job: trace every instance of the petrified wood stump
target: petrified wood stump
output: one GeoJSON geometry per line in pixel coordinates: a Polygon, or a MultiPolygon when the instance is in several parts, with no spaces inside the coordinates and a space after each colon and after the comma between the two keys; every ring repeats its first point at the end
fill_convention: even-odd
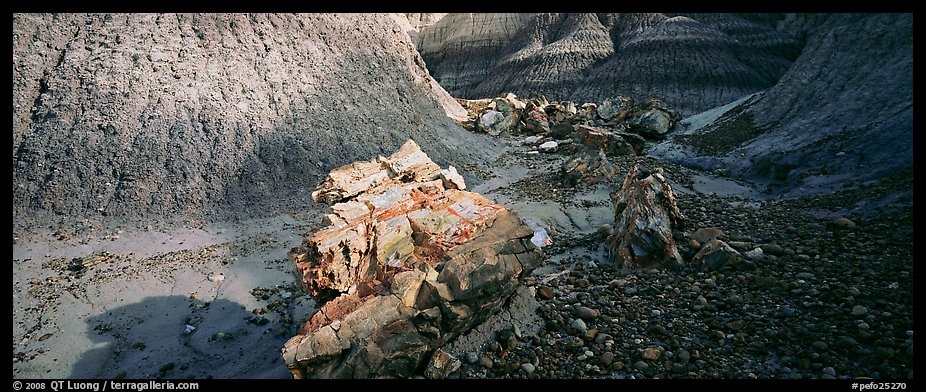
{"type": "Polygon", "coordinates": [[[521,278],[539,265],[543,254],[530,240],[534,232],[513,213],[476,193],[465,191],[465,182],[452,166],[443,171],[411,140],[390,157],[355,163],[333,170],[313,194],[313,200],[331,205],[332,213],[324,217],[326,227],[316,232],[290,253],[298,279],[319,304],[320,308],[298,334],[287,342],[282,355],[295,378],[371,377],[407,377],[422,369],[435,350],[476,325],[498,310],[514,292],[521,278]]]}
{"type": "Polygon", "coordinates": [[[658,168],[652,173],[642,171],[635,165],[628,173],[620,190],[611,196],[615,209],[615,222],[611,234],[606,240],[610,251],[610,256],[613,262],[628,269],[660,267],[665,264],[676,266],[682,264],[682,259],[677,249],[672,233],[675,228],[682,229],[685,219],[677,207],[674,193],[666,178],[662,174],[662,170],[658,168]]]}

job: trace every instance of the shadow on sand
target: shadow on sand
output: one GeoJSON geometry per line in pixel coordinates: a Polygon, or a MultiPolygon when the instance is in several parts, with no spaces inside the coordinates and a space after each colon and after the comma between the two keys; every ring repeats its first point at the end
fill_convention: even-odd
{"type": "Polygon", "coordinates": [[[254,315],[239,304],[223,299],[207,302],[182,296],[148,297],[143,301],[116,308],[89,318],[87,322],[90,336],[97,342],[107,343],[103,347],[88,350],[72,368],[70,378],[107,378],[122,377],[135,379],[162,378],[178,379],[187,378],[290,378],[289,374],[279,352],[288,337],[275,334],[281,326],[276,321],[261,325],[254,322],[254,315]],[[187,324],[196,328],[187,334],[187,324]]]}

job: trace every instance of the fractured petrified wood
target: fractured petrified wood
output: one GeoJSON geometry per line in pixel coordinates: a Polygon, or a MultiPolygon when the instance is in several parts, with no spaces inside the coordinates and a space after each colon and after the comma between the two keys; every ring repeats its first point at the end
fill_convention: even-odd
{"type": "Polygon", "coordinates": [[[623,156],[621,155],[638,156],[643,155],[645,140],[639,135],[586,125],[579,125],[576,129],[578,137],[581,142],[603,150],[610,156],[623,156]]]}
{"type": "MultiPolygon", "coordinates": [[[[512,212],[475,193],[464,191],[465,183],[452,167],[442,170],[427,157],[414,142],[410,141],[390,157],[352,164],[333,170],[313,195],[313,199],[331,204],[332,212],[322,220],[328,226],[316,232],[290,254],[299,280],[320,305],[319,309],[297,335],[288,341],[283,349],[284,359],[295,378],[370,377],[409,377],[419,370],[438,348],[479,323],[499,309],[515,290],[521,277],[531,272],[540,262],[543,254],[530,240],[534,232],[512,212]]],[[[427,373],[433,376],[445,374],[441,371],[427,373]]]]}
{"type": "Polygon", "coordinates": [[[577,148],[573,157],[561,165],[561,176],[564,183],[568,186],[574,186],[583,181],[592,184],[598,183],[609,179],[618,171],[616,167],[607,157],[603,149],[596,149],[589,146],[577,148]]]}
{"type": "Polygon", "coordinates": [[[673,229],[682,229],[685,219],[677,207],[674,193],[668,181],[662,174],[662,170],[658,168],[652,173],[641,170],[635,165],[628,173],[620,190],[610,196],[615,207],[615,224],[607,241],[612,261],[628,269],[657,267],[667,263],[671,265],[680,265],[682,260],[673,238],[673,229]]]}

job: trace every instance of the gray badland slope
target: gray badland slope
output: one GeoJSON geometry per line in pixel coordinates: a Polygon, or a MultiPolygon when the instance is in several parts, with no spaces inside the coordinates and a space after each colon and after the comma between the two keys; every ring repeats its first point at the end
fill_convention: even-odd
{"type": "Polygon", "coordinates": [[[650,96],[660,97],[684,114],[696,113],[772,86],[797,56],[801,47],[799,21],[785,21],[787,15],[691,14],[630,13],[620,14],[450,14],[422,30],[415,42],[433,75],[452,95],[467,98],[479,98],[511,92],[524,97],[544,95],[553,100],[572,100],[578,102],[596,102],[620,94],[640,100],[650,96]]]}
{"type": "Polygon", "coordinates": [[[807,44],[800,56],[774,86],[734,107],[715,121],[675,140],[682,145],[693,145],[705,155],[706,161],[728,168],[733,174],[763,182],[794,195],[823,192],[842,187],[848,179],[859,185],[866,181],[904,172],[912,167],[913,151],[913,19],[911,14],[868,14],[864,15],[834,14],[807,31],[807,44]]]}
{"type": "Polygon", "coordinates": [[[261,215],[310,203],[309,192],[333,167],[393,151],[411,137],[441,165],[480,162],[499,151],[456,125],[446,114],[461,109],[430,77],[397,15],[350,14],[346,15],[228,15],[119,14],[115,15],[47,14],[18,14],[13,16],[13,228],[36,223],[118,219],[139,222],[261,215]]]}

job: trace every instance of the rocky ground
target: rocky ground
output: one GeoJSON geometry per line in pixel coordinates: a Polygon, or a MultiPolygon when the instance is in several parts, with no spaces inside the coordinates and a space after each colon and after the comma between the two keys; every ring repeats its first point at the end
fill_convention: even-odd
{"type": "MultiPolygon", "coordinates": [[[[686,262],[695,252],[687,238],[698,228],[718,228],[724,233],[719,237],[744,251],[760,248],[763,254],[752,258],[758,267],[751,271],[708,271],[688,264],[677,270],[656,270],[625,274],[607,261],[601,235],[573,229],[552,235],[554,244],[545,248],[550,264],[537,270],[529,285],[535,288],[544,325],[537,333],[514,334],[510,326],[499,325],[494,338],[464,355],[460,378],[912,378],[913,322],[912,206],[907,201],[846,216],[852,224],[836,219],[866,200],[882,200],[912,189],[912,173],[907,171],[854,190],[790,200],[746,198],[741,195],[722,196],[705,189],[695,193],[693,177],[712,176],[644,157],[617,160],[621,172],[606,183],[565,187],[555,172],[529,169],[524,178],[497,192],[514,199],[551,200],[560,205],[610,204],[607,200],[590,201],[578,197],[596,187],[616,190],[630,165],[664,168],[678,195],[678,206],[687,218],[687,231],[677,240],[686,262]]],[[[531,168],[566,159],[558,154],[518,154],[519,140],[512,138],[513,151],[500,166],[522,165],[531,168]]]]}
{"type": "MultiPolygon", "coordinates": [[[[912,170],[835,194],[788,200],[770,198],[737,181],[646,157],[614,157],[618,172],[606,182],[569,186],[558,171],[569,153],[534,153],[521,136],[501,137],[508,151],[491,166],[462,165],[473,190],[514,209],[522,218],[547,230],[553,242],[544,248],[546,258],[506,310],[445,348],[464,363],[450,378],[912,378],[913,357],[912,170]],[[687,263],[695,252],[688,238],[699,228],[719,228],[723,239],[742,251],[761,248],[754,271],[706,271],[689,263],[679,269],[624,273],[609,263],[599,227],[614,220],[608,193],[616,190],[633,163],[648,168],[662,167],[678,196],[678,206],[687,219],[687,227],[676,239],[687,263]]],[[[13,364],[14,377],[289,377],[279,356],[279,348],[313,312],[313,304],[295,283],[284,254],[320,221],[320,206],[276,218],[225,225],[214,223],[170,231],[58,231],[42,229],[14,239],[14,307],[13,364]],[[236,360],[243,350],[251,352],[257,362],[236,360]]]]}

